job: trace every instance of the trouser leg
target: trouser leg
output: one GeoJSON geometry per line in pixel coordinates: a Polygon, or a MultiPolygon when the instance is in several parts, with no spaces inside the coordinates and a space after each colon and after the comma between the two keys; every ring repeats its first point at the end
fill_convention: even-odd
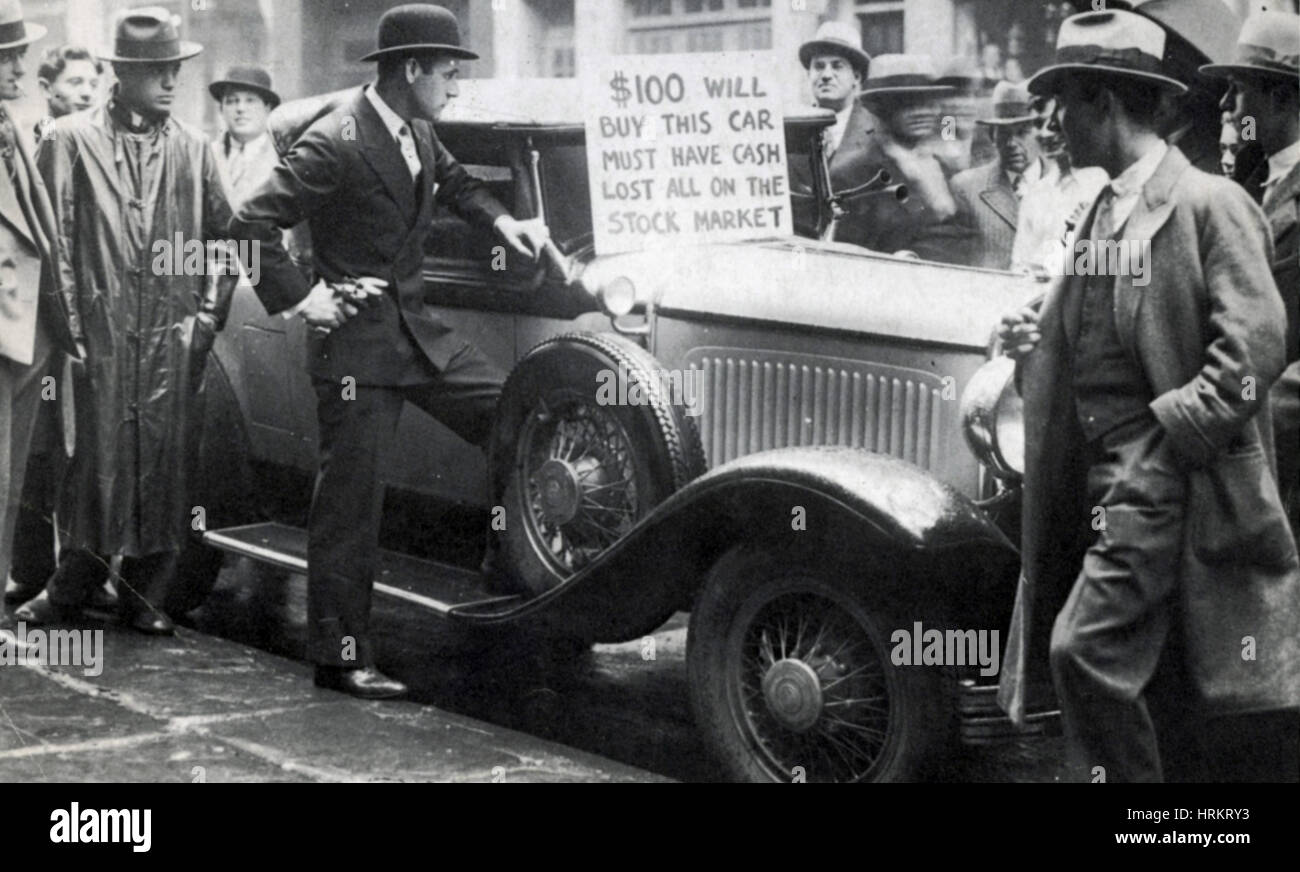
{"type": "Polygon", "coordinates": [[[321,458],[308,525],[308,623],[310,659],[322,666],[358,668],[373,666],[373,647],[368,633],[373,579],[377,567],[384,486],[379,473],[381,459],[396,428],[403,397],[397,388],[358,386],[346,398],[340,384],[318,380],[316,384],[321,458]]]}
{"type": "Polygon", "coordinates": [[[10,574],[16,583],[36,593],[56,570],[54,532],[51,519],[54,479],[51,458],[43,451],[30,456],[16,522],[10,574]]]}
{"type": "Polygon", "coordinates": [[[47,373],[50,349],[42,331],[38,328],[33,364],[27,366],[0,356],[0,498],[3,502],[0,506],[0,582],[8,576],[11,566],[14,538],[23,492],[29,452],[42,390],[42,377],[47,373]]]}
{"type": "Polygon", "coordinates": [[[1171,455],[1159,426],[1152,424],[1134,435],[1107,446],[1101,459],[1089,469],[1089,497],[1103,509],[1104,528],[1086,554],[1080,574],[1052,629],[1051,663],[1075,775],[1083,780],[1157,781],[1163,778],[1156,728],[1144,694],[1160,660],[1171,626],[1171,602],[1181,553],[1186,481],[1171,455]]]}
{"type": "MultiPolygon", "coordinates": [[[[506,375],[473,345],[468,345],[449,361],[447,366],[433,383],[404,389],[403,394],[406,399],[451,429],[468,442],[485,449],[489,441],[497,407],[506,375]]],[[[489,523],[486,536],[483,570],[489,572],[495,571],[500,547],[498,534],[489,523]]]]}
{"type": "Polygon", "coordinates": [[[168,551],[137,557],[123,557],[119,595],[119,608],[123,615],[130,617],[146,612],[160,612],[170,586],[174,583],[178,560],[178,552],[168,551]]]}

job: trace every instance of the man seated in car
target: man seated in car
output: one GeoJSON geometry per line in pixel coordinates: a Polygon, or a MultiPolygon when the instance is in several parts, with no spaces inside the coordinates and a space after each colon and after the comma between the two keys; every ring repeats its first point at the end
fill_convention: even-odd
{"type": "Polygon", "coordinates": [[[930,260],[963,263],[969,236],[955,220],[958,210],[941,163],[936,154],[939,131],[940,100],[951,88],[938,83],[934,66],[927,55],[895,54],[874,57],[862,90],[862,102],[878,121],[865,160],[871,175],[885,169],[893,182],[905,184],[909,195],[905,203],[889,195],[876,195],[844,204],[850,214],[842,218],[838,237],[886,253],[908,252],[930,260]]]}

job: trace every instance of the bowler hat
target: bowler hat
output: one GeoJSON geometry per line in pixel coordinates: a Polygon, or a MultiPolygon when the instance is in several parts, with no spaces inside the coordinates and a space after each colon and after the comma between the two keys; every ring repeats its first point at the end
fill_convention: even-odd
{"type": "Polygon", "coordinates": [[[977,123],[993,126],[1012,125],[1035,121],[1038,116],[1032,109],[1030,93],[1024,83],[1012,83],[1008,81],[1000,81],[994,88],[991,99],[994,116],[977,119],[977,123]]]}
{"type": "Polygon", "coordinates": [[[1295,80],[1300,74],[1300,15],[1266,10],[1251,16],[1245,21],[1237,41],[1235,56],[1227,63],[1204,65],[1200,69],[1203,74],[1219,77],[1225,77],[1235,73],[1295,80]]]}
{"type": "Polygon", "coordinates": [[[464,59],[478,59],[478,54],[461,46],[459,25],[453,13],[443,7],[431,4],[408,4],[391,9],[382,16],[378,27],[377,42],[378,48],[359,60],[370,61],[394,54],[414,52],[436,52],[464,59]]]}
{"type": "Polygon", "coordinates": [[[40,24],[24,22],[20,0],[0,0],[0,49],[12,48],[29,44],[43,37],[48,29],[40,24]]]}
{"type": "Polygon", "coordinates": [[[932,60],[928,55],[914,54],[881,54],[873,60],[867,79],[863,83],[861,94],[863,99],[896,94],[936,94],[954,91],[952,87],[938,82],[938,76],[932,60]]]}
{"type": "Polygon", "coordinates": [[[253,66],[233,66],[228,69],[225,78],[209,84],[209,90],[213,97],[219,101],[223,100],[226,93],[232,90],[250,91],[257,94],[265,100],[272,109],[279,105],[281,98],[272,88],[272,82],[269,73],[261,67],[253,66]]]}
{"type": "Polygon", "coordinates": [[[853,26],[841,22],[829,21],[822,24],[818,29],[813,40],[803,43],[799,49],[799,59],[806,70],[815,56],[828,54],[842,57],[849,61],[860,74],[866,76],[871,58],[860,46],[861,41],[860,36],[853,26]]]}
{"type": "Polygon", "coordinates": [[[179,40],[179,18],[163,7],[141,7],[127,10],[119,19],[116,26],[114,50],[109,54],[101,54],[100,59],[115,63],[152,63],[181,61],[195,56],[204,49],[200,44],[179,40]]]}
{"type": "Polygon", "coordinates": [[[1135,79],[1168,88],[1178,93],[1186,93],[1187,86],[1166,74],[1165,62],[1166,32],[1154,20],[1120,9],[1073,15],[1063,22],[1058,33],[1054,63],[1037,72],[1027,83],[1031,94],[1045,94],[1053,91],[1063,76],[1073,73],[1103,73],[1135,79]]]}

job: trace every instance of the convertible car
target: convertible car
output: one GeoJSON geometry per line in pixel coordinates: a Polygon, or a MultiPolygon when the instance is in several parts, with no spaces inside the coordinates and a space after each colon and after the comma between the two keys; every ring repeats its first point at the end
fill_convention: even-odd
{"type": "MultiPolygon", "coordinates": [[[[428,305],[509,371],[489,458],[416,410],[404,413],[388,473],[386,573],[376,587],[469,630],[514,626],[567,645],[636,640],[681,611],[690,611],[687,657],[692,708],[709,747],[732,778],[753,781],[884,781],[917,779],[953,745],[1019,736],[993,703],[996,676],[973,661],[899,665],[894,634],[920,628],[1005,635],[1017,580],[1016,523],[1021,424],[1007,360],[993,355],[993,329],[1000,315],[1042,291],[1034,277],[957,267],[822,240],[860,197],[907,195],[883,179],[869,191],[831,192],[820,140],[832,114],[804,107],[784,119],[798,236],[602,256],[594,253],[580,97],[560,82],[469,82],[435,130],[453,154],[520,217],[544,216],[555,243],[540,262],[505,256],[498,240],[449,213],[438,214],[424,266],[428,305]],[[450,516],[447,505],[476,511],[502,526],[505,562],[523,592],[506,597],[448,577],[420,548],[450,516]]],[[[193,502],[206,508],[173,609],[193,609],[210,590],[224,555],[236,554],[303,572],[307,563],[301,512],[317,462],[316,424],[301,320],[267,316],[252,293],[240,292],[207,371],[206,412],[193,502]]],[[[271,125],[282,151],[338,94],[280,106],[271,125]]],[[[1054,712],[1034,712],[1027,729],[1049,730],[1054,712]]]]}

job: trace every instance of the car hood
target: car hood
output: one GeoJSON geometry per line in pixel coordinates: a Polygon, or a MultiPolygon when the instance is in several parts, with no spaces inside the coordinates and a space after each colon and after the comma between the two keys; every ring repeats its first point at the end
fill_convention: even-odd
{"type": "Polygon", "coordinates": [[[653,302],[663,315],[689,314],[763,321],[984,349],[1000,317],[1044,292],[1047,285],[1028,276],[904,259],[871,252],[853,245],[802,240],[696,246],[596,257],[583,271],[583,283],[594,288],[620,275],[632,279],[639,303],[653,302]]]}

